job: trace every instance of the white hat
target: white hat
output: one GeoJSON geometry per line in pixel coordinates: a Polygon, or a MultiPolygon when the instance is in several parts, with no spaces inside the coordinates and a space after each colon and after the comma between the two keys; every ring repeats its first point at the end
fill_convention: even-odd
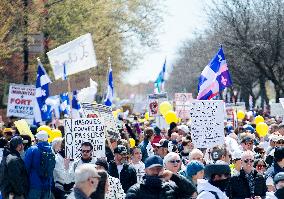
{"type": "Polygon", "coordinates": [[[236,152],[235,150],[232,154],[232,160],[234,160],[241,159],[242,151],[238,150],[236,152]]]}
{"type": "Polygon", "coordinates": [[[188,126],[184,125],[179,125],[177,128],[185,132],[186,134],[189,133],[189,130],[188,126]]]}
{"type": "Polygon", "coordinates": [[[48,133],[45,131],[42,130],[38,132],[35,136],[37,139],[37,140],[42,141],[48,141],[48,133]]]}

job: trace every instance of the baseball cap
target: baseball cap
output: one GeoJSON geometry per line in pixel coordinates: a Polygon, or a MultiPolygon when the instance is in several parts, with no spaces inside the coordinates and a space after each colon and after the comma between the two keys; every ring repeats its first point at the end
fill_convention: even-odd
{"type": "Polygon", "coordinates": [[[189,134],[189,130],[188,126],[184,125],[180,125],[176,127],[181,130],[187,134],[188,132],[189,134]]]}
{"type": "Polygon", "coordinates": [[[45,131],[42,130],[38,132],[35,136],[37,139],[37,140],[42,141],[48,141],[48,133],[45,131]]]}
{"type": "Polygon", "coordinates": [[[11,138],[10,143],[10,148],[14,149],[17,148],[18,145],[23,144],[23,138],[20,136],[15,136],[11,138]]]}
{"type": "Polygon", "coordinates": [[[160,156],[154,155],[149,157],[145,160],[145,168],[151,168],[159,166],[159,167],[163,167],[163,160],[160,156]]]}
{"type": "Polygon", "coordinates": [[[276,174],[274,178],[274,183],[276,184],[280,181],[284,181],[284,172],[280,172],[276,174]]]}
{"type": "Polygon", "coordinates": [[[114,154],[128,154],[128,151],[126,147],[122,145],[118,145],[114,150],[114,154]]]}
{"type": "Polygon", "coordinates": [[[162,139],[158,142],[160,143],[154,143],[155,146],[160,147],[168,148],[169,142],[169,141],[165,139],[162,139]]]}

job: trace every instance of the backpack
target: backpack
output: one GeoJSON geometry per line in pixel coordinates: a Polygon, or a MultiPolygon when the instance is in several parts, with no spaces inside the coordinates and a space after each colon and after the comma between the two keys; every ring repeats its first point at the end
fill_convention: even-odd
{"type": "Polygon", "coordinates": [[[51,151],[45,151],[39,148],[40,152],[41,152],[40,157],[40,161],[39,176],[45,178],[53,177],[53,171],[55,167],[56,162],[55,159],[55,154],[51,151]]]}

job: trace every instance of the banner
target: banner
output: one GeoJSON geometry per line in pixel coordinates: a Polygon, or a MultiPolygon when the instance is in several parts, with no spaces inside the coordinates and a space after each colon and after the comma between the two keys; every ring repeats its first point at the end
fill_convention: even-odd
{"type": "Polygon", "coordinates": [[[213,101],[205,100],[194,100],[190,105],[190,117],[192,122],[191,127],[191,132],[193,143],[195,148],[211,148],[217,145],[224,145],[224,102],[220,100],[211,100],[213,101]]]}
{"type": "Polygon", "coordinates": [[[89,33],[75,39],[75,40],[71,41],[52,50],[47,53],[56,80],[63,77],[63,65],[66,64],[66,75],[70,75],[96,66],[97,64],[92,38],[90,33],[89,33]]]}
{"type": "Polygon", "coordinates": [[[65,148],[66,158],[75,159],[80,159],[81,157],[81,151],[80,151],[82,143],[87,141],[91,143],[93,147],[93,158],[96,159],[101,157],[105,157],[105,140],[104,125],[100,119],[96,118],[85,118],[83,119],[65,119],[64,121],[65,137],[65,148]]]}
{"type": "Polygon", "coordinates": [[[175,93],[175,111],[178,117],[183,119],[185,120],[190,118],[189,113],[190,101],[191,103],[193,99],[192,94],[193,93],[175,93]]]}
{"type": "Polygon", "coordinates": [[[12,84],[11,85],[10,83],[7,111],[7,117],[14,116],[14,117],[27,118],[34,118],[34,114],[33,107],[36,99],[35,96],[35,86],[33,85],[12,84]]]}
{"type": "Polygon", "coordinates": [[[87,103],[83,103],[81,104],[84,117],[89,118],[100,118],[103,122],[105,125],[105,126],[107,133],[113,137],[120,138],[120,135],[117,127],[117,123],[114,118],[112,112],[112,108],[101,104],[93,104],[87,103]]]}
{"type": "Polygon", "coordinates": [[[167,101],[168,100],[167,93],[163,93],[159,94],[149,94],[148,97],[148,108],[149,116],[158,116],[159,114],[159,104],[164,101],[167,101]]]}

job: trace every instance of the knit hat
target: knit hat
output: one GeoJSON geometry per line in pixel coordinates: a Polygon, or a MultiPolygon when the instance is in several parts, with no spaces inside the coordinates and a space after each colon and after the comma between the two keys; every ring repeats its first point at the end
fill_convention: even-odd
{"type": "Polygon", "coordinates": [[[15,136],[11,138],[10,143],[10,148],[12,149],[16,149],[18,145],[23,144],[23,138],[20,136],[15,136]]]}
{"type": "Polygon", "coordinates": [[[281,161],[284,157],[284,147],[277,147],[275,148],[274,157],[276,162],[277,162],[281,161]]]}
{"type": "Polygon", "coordinates": [[[186,175],[190,177],[194,176],[195,175],[200,171],[205,169],[204,164],[199,161],[193,160],[187,165],[186,170],[186,175]]]}
{"type": "Polygon", "coordinates": [[[280,172],[276,174],[274,178],[274,184],[276,184],[280,181],[284,181],[284,172],[280,172]]]}
{"type": "Polygon", "coordinates": [[[98,158],[95,164],[100,166],[104,167],[105,170],[108,171],[108,164],[105,158],[98,158]]]}
{"type": "Polygon", "coordinates": [[[230,175],[231,171],[230,172],[230,168],[228,164],[210,164],[205,166],[205,178],[209,180],[211,179],[214,174],[220,175],[225,174],[230,175]]]}
{"type": "Polygon", "coordinates": [[[185,131],[185,134],[189,133],[189,129],[188,126],[184,125],[180,125],[178,126],[177,127],[177,128],[183,131],[184,133],[185,131]]]}
{"type": "Polygon", "coordinates": [[[154,155],[149,157],[145,160],[145,168],[152,168],[157,166],[162,167],[163,167],[163,160],[160,156],[154,155]]]}

